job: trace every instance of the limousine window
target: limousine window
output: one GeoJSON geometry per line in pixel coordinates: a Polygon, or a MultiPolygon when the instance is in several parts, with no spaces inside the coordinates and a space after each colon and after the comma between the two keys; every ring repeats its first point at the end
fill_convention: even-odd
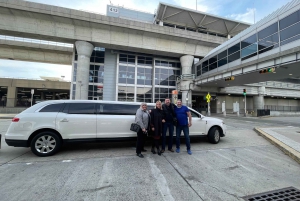
{"type": "Polygon", "coordinates": [[[62,108],[64,104],[65,103],[61,103],[59,104],[54,104],[48,105],[41,109],[39,112],[59,112],[62,108]]]}
{"type": "Polygon", "coordinates": [[[135,114],[137,110],[140,106],[139,105],[135,105],[119,104],[106,104],[102,103],[97,105],[97,113],[99,114],[103,114],[120,115],[135,115],[135,114]]]}
{"type": "Polygon", "coordinates": [[[95,114],[95,104],[93,103],[70,103],[69,105],[69,109],[68,113],[71,114],[95,114]]]}
{"type": "Polygon", "coordinates": [[[193,111],[190,110],[191,116],[194,117],[199,117],[199,115],[193,111]]]}

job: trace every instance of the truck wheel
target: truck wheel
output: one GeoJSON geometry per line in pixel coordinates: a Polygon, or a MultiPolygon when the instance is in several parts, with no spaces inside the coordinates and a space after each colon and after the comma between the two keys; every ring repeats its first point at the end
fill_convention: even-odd
{"type": "Polygon", "coordinates": [[[218,127],[212,127],[209,131],[208,136],[208,140],[209,138],[210,143],[217,144],[220,140],[220,135],[221,133],[218,127]]]}
{"type": "Polygon", "coordinates": [[[42,157],[54,155],[60,148],[61,146],[61,139],[59,138],[57,134],[51,131],[45,131],[38,134],[32,139],[31,144],[31,149],[34,154],[42,157]]]}

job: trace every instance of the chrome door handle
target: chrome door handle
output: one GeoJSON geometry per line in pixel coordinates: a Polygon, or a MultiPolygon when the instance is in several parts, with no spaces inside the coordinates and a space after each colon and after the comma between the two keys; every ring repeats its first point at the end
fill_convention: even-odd
{"type": "Polygon", "coordinates": [[[70,122],[65,118],[61,120],[59,121],[61,122],[70,122]]]}

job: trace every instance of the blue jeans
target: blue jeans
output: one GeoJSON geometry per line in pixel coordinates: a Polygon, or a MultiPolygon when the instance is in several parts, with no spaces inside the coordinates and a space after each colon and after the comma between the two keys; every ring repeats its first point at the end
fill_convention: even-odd
{"type": "Polygon", "coordinates": [[[165,150],[166,140],[166,136],[167,130],[169,127],[169,132],[168,145],[168,149],[172,149],[173,141],[174,130],[174,126],[172,122],[165,122],[163,125],[162,141],[162,150],[165,150]]]}
{"type": "Polygon", "coordinates": [[[185,139],[187,150],[190,150],[190,144],[189,129],[188,125],[183,126],[181,125],[177,125],[176,130],[176,148],[180,148],[180,136],[182,131],[183,131],[185,138],[185,139]]]}

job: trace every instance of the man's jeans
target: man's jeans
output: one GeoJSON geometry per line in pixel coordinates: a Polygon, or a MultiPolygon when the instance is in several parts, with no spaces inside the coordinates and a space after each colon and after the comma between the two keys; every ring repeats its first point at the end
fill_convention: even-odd
{"type": "Polygon", "coordinates": [[[180,148],[180,136],[182,131],[183,131],[185,138],[185,139],[187,150],[190,150],[190,144],[189,129],[188,125],[183,126],[181,125],[177,125],[176,130],[176,148],[180,148]]]}
{"type": "Polygon", "coordinates": [[[172,122],[165,122],[163,125],[162,141],[162,150],[165,150],[166,140],[166,136],[167,130],[169,127],[169,132],[168,145],[168,149],[172,149],[173,141],[174,130],[174,126],[172,122]]]}

